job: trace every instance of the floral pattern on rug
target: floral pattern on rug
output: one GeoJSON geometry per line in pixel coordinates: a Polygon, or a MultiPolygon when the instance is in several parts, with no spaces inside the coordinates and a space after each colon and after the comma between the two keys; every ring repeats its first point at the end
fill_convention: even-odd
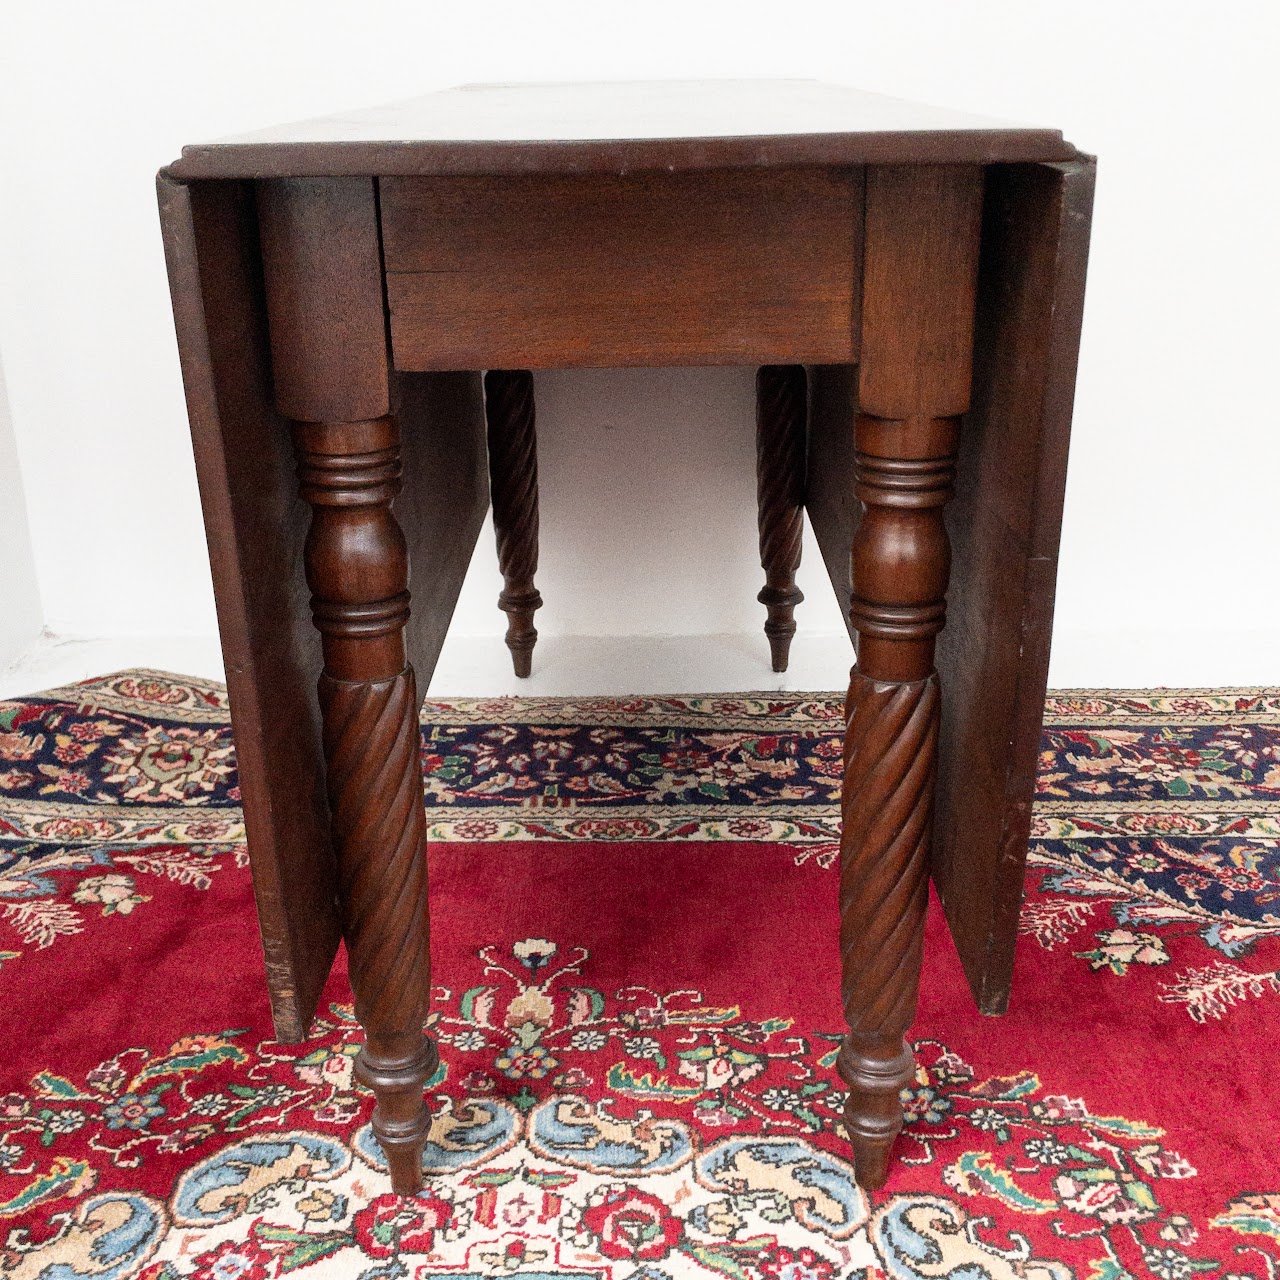
{"type": "MultiPolygon", "coordinates": [[[[620,1280],[941,1280],[1279,1279],[1280,1187],[1243,1184],[1196,1216],[1177,1208],[1205,1176],[1150,1117],[1113,1114],[1015,1062],[1006,1076],[983,1073],[942,1040],[920,1039],[893,1191],[870,1202],[854,1183],[839,1119],[844,1093],[833,1071],[839,1031],[708,1002],[699,991],[604,986],[586,949],[560,937],[497,939],[472,956],[470,982],[435,990],[429,1028],[441,1043],[423,1194],[408,1201],[390,1195],[368,1121],[371,1102],[352,1074],[359,1036],[349,1004],[333,1002],[304,1045],[281,1045],[242,1028],[184,1036],[163,1047],[128,1047],[80,1072],[45,1067],[0,1101],[0,1275],[6,1280],[272,1280],[278,1276],[421,1280],[434,1276],[620,1280]]],[[[1050,697],[1023,928],[1083,975],[1180,1010],[1208,1030],[1280,996],[1280,802],[1275,798],[1280,695],[1261,692],[1081,693],[1050,697]]],[[[836,852],[840,701],[834,694],[690,698],[461,700],[425,704],[423,747],[433,839],[446,841],[771,840],[785,848],[791,875],[825,877],[836,852]]],[[[75,934],[119,937],[148,912],[243,872],[243,835],[225,695],[220,685],[134,671],[0,706],[0,964],[21,982],[23,959],[75,934]]]]}
{"type": "Polygon", "coordinates": [[[244,863],[243,831],[225,692],[219,684],[177,681],[160,673],[128,673],[19,701],[0,702],[0,963],[16,962],[25,950],[45,950],[62,938],[82,932],[90,915],[124,919],[152,900],[148,885],[158,878],[204,891],[224,861],[244,863]]]}
{"type": "Polygon", "coordinates": [[[1049,950],[1063,943],[1087,948],[1073,953],[1092,967],[1123,978],[1133,966],[1170,966],[1174,960],[1169,947],[1173,939],[1195,938],[1223,957],[1179,971],[1175,979],[1162,984],[1161,1001],[1183,1005],[1192,1020],[1220,1019],[1240,1000],[1280,992],[1280,969],[1247,968],[1232,961],[1250,957],[1280,961],[1280,915],[1274,905],[1280,897],[1280,852],[1275,841],[1229,842],[1160,839],[1143,841],[1065,842],[1057,849],[1036,844],[1029,854],[1029,873],[1042,872],[1036,897],[1025,905],[1020,928],[1049,950]]]}
{"type": "Polygon", "coordinates": [[[1120,978],[1147,970],[1160,974],[1157,999],[1183,1008],[1193,1021],[1220,1020],[1244,1002],[1280,994],[1280,696],[1257,690],[1149,694],[1087,693],[1052,695],[1048,701],[1028,868],[1028,897],[1020,927],[1048,950],[1065,947],[1094,970],[1120,978]]]}
{"type": "Polygon", "coordinates": [[[776,841],[793,848],[795,861],[829,868],[838,854],[838,802],[841,768],[841,702],[826,695],[734,695],[678,698],[511,698],[428,701],[423,708],[426,795],[431,838],[478,840],[576,839],[603,840],[711,839],[776,841]]]}
{"type": "MultiPolygon", "coordinates": [[[[708,1006],[698,991],[598,990],[586,949],[533,937],[479,950],[475,983],[463,991],[438,990],[429,1023],[451,1062],[427,1085],[435,1113],[424,1159],[428,1185],[407,1200],[385,1191],[383,1159],[366,1120],[370,1101],[352,1075],[358,1035],[349,1006],[334,1006],[305,1045],[249,1044],[240,1031],[185,1038],[161,1053],[126,1049],[75,1080],[44,1070],[26,1091],[0,1098],[0,1160],[15,1191],[0,1205],[0,1217],[44,1218],[48,1228],[11,1232],[0,1256],[5,1278],[99,1275],[157,1280],[262,1280],[296,1271],[373,1280],[437,1274],[827,1280],[851,1276],[1037,1278],[1152,1276],[1167,1280],[1218,1270],[1230,1259],[1207,1255],[1196,1224],[1164,1207],[1162,1187],[1198,1175],[1157,1128],[1135,1119],[1093,1113],[1085,1100],[1054,1093],[1029,1071],[987,1080],[941,1042],[918,1042],[916,1082],[903,1094],[907,1117],[899,1158],[915,1170],[931,1167],[952,1197],[911,1190],[872,1205],[854,1181],[837,1120],[844,1096],[831,1072],[839,1035],[795,1028],[785,1016],[752,1022],[736,1008],[708,1006]],[[179,1169],[166,1199],[130,1189],[153,1160],[179,1169]],[[1025,1231],[1061,1247],[1042,1257],[1025,1231]]],[[[1274,1196],[1233,1202],[1215,1225],[1240,1233],[1264,1232],[1277,1220],[1274,1196]]]]}
{"type": "MultiPolygon", "coordinates": [[[[1147,969],[1160,972],[1161,999],[1184,1007],[1193,1020],[1221,1019],[1240,1003],[1280,993],[1280,696],[1271,691],[1073,691],[1049,696],[1028,874],[1035,889],[1021,926],[1047,949],[1069,946],[1078,961],[1117,979],[1147,969]]],[[[797,864],[830,869],[838,853],[841,699],[833,695],[763,694],[652,698],[510,698],[430,700],[423,707],[423,762],[431,840],[764,840],[786,849],[797,864]]],[[[202,890],[225,860],[243,857],[243,831],[225,691],[220,684],[128,671],[0,707],[0,965],[82,930],[89,913],[122,919],[151,900],[148,883],[157,876],[202,890]]]]}

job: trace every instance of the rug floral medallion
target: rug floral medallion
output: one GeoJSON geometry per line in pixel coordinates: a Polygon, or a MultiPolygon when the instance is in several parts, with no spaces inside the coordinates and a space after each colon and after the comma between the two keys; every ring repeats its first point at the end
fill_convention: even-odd
{"type": "Polygon", "coordinates": [[[1280,1210],[1280,694],[1262,691],[1069,692],[1049,698],[1013,1008],[999,1020],[977,1015],[935,902],[931,904],[926,970],[897,1165],[884,1191],[868,1197],[855,1184],[841,1127],[835,900],[841,712],[837,695],[754,694],[694,698],[449,700],[423,706],[423,749],[433,891],[433,992],[429,1029],[441,1047],[421,1196],[392,1196],[352,1064],[360,1042],[341,956],[306,1043],[271,1039],[224,689],[213,684],[135,670],[0,706],[0,1280],[267,1280],[286,1275],[382,1280],[470,1277],[782,1280],[1146,1280],[1279,1280],[1280,1210]]]}

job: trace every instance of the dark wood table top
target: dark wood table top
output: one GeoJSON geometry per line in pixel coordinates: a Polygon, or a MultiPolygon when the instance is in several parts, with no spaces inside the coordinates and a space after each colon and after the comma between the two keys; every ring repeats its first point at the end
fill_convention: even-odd
{"type": "Polygon", "coordinates": [[[797,165],[855,165],[885,163],[986,163],[1071,160],[1079,154],[1057,130],[1014,124],[827,83],[801,80],[720,80],[462,86],[375,108],[345,112],[190,146],[166,172],[174,179],[234,178],[374,174],[588,173],[797,165]]]}

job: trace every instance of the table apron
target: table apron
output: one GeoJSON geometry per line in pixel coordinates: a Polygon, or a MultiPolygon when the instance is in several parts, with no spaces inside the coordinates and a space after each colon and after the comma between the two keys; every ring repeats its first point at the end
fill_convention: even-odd
{"type": "Polygon", "coordinates": [[[399,370],[801,363],[848,363],[856,359],[861,268],[864,169],[792,169],[585,176],[382,178],[378,185],[392,357],[399,370]]]}

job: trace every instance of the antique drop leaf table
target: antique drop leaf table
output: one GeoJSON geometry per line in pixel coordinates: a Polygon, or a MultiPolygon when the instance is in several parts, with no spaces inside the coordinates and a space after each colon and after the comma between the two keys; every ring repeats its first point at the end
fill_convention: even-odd
{"type": "Polygon", "coordinates": [[[1045,685],[1094,169],[1062,136],[813,82],[732,82],[468,87],[186,149],[158,178],[162,223],[225,659],[267,976],[278,1036],[302,1039],[342,936],[364,1040],[358,1071],[376,1094],[374,1121],[397,1192],[417,1189],[429,1116],[423,1093],[438,1056],[422,1029],[429,993],[428,888],[417,718],[492,492],[516,670],[529,669],[538,541],[532,369],[557,367],[739,364],[758,368],[759,520],[774,666],[786,665],[802,507],[807,509],[857,651],[848,691],[842,817],[839,956],[847,1033],[837,1066],[850,1091],[844,1117],[862,1185],[883,1184],[913,1061],[904,1037],[914,1016],[928,878],[934,879],[980,1009],[1001,1013],[1008,998],[1045,685]]]}

